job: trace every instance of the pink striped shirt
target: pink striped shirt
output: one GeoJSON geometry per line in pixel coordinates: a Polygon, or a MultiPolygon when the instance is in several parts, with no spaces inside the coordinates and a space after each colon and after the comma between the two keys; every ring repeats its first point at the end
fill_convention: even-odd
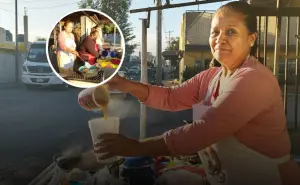
{"type": "MultiPolygon", "coordinates": [[[[272,158],[278,158],[290,153],[291,146],[286,126],[286,122],[280,88],[277,80],[269,69],[257,61],[254,57],[250,57],[231,79],[224,90],[212,104],[211,108],[203,117],[199,122],[187,125],[168,131],[164,134],[165,140],[170,152],[174,155],[195,153],[216,142],[233,135],[241,142],[245,145],[254,150],[272,158]]],[[[209,83],[221,68],[213,68],[202,72],[175,88],[167,88],[149,85],[149,95],[144,104],[153,108],[170,111],[178,111],[192,108],[192,105],[200,102],[204,100],[209,85],[217,85],[209,83]]]]}

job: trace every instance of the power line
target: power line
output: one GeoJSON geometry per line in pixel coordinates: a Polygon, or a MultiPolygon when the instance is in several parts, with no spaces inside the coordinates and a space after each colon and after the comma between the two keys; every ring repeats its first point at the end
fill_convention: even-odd
{"type": "MultiPolygon", "coordinates": [[[[15,14],[15,12],[14,11],[2,8],[0,8],[0,10],[3,10],[13,14],[15,14]]],[[[23,17],[25,15],[18,14],[19,17],[23,17]]]]}
{"type": "Polygon", "coordinates": [[[58,1],[62,1],[60,0],[31,0],[25,1],[25,0],[20,2],[25,3],[30,3],[43,2],[47,2],[58,1]]]}
{"type": "Polygon", "coordinates": [[[162,20],[163,26],[164,36],[167,44],[167,35],[165,35],[166,32],[165,21],[164,17],[165,19],[164,15],[164,11],[162,11],[162,20]]]}
{"type": "Polygon", "coordinates": [[[168,42],[170,46],[171,42],[171,33],[175,31],[168,31],[164,33],[168,33],[169,37],[168,38],[168,42]]]}
{"type": "Polygon", "coordinates": [[[74,4],[78,4],[80,2],[74,2],[72,3],[64,4],[55,6],[45,7],[27,7],[27,9],[41,9],[39,10],[45,9],[49,9],[54,8],[61,7],[74,4]]]}
{"type": "Polygon", "coordinates": [[[0,8],[0,10],[2,10],[12,13],[14,13],[14,11],[5,9],[4,8],[0,8]]]}

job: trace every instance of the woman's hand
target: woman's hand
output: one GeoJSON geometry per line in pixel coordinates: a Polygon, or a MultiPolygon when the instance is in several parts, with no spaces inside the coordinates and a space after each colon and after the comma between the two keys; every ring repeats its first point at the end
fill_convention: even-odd
{"type": "Polygon", "coordinates": [[[106,83],[108,88],[108,90],[118,90],[122,92],[128,92],[129,82],[131,82],[122,77],[117,74],[106,83]]]}
{"type": "Polygon", "coordinates": [[[72,53],[76,56],[77,56],[78,58],[79,54],[78,52],[74,50],[72,53]]]}
{"type": "Polygon", "coordinates": [[[101,160],[103,160],[116,156],[125,156],[123,157],[130,156],[137,156],[141,155],[141,146],[140,141],[132,138],[128,138],[119,134],[114,134],[106,133],[108,134],[103,134],[98,137],[98,139],[102,140],[101,142],[97,143],[94,145],[95,151],[95,153],[106,153],[102,158],[101,156],[101,160]]]}

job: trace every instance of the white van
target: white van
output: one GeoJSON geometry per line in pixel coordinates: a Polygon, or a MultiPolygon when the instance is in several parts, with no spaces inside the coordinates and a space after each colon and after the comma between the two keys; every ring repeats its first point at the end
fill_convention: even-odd
{"type": "Polygon", "coordinates": [[[54,85],[59,86],[66,87],[65,83],[59,78],[58,78],[52,70],[48,62],[46,54],[46,41],[37,41],[32,43],[28,52],[28,56],[27,56],[22,68],[22,73],[21,78],[26,87],[41,86],[49,86],[54,85]]]}

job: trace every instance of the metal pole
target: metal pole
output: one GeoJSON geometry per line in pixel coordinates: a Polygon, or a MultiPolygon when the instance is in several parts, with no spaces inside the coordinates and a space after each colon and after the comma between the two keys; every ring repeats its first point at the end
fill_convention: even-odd
{"type": "MultiPolygon", "coordinates": [[[[276,31],[275,36],[275,40],[274,57],[274,66],[273,71],[274,75],[278,78],[278,73],[279,71],[278,66],[279,68],[280,52],[280,43],[281,27],[281,16],[279,15],[277,15],[276,20],[277,18],[276,31]]],[[[277,9],[278,11],[281,7],[281,3],[280,2],[282,1],[278,0],[277,1],[277,9]]]]}
{"type": "Polygon", "coordinates": [[[159,10],[172,8],[176,8],[181,7],[190,6],[204,4],[214,3],[221,2],[230,1],[228,0],[200,0],[202,1],[195,0],[197,1],[189,2],[182,3],[172,4],[161,6],[150,7],[148,8],[134,9],[130,10],[130,13],[134,13],[145,12],[159,10]]]}
{"type": "MultiPolygon", "coordinates": [[[[161,41],[162,33],[161,35],[162,25],[162,10],[157,10],[157,36],[156,59],[156,65],[157,63],[156,70],[156,84],[159,85],[161,84],[162,78],[162,59],[161,55],[162,51],[162,45],[161,41]]],[[[161,6],[161,0],[157,0],[157,6],[161,6]]]]}
{"type": "Polygon", "coordinates": [[[264,27],[265,25],[264,29],[265,33],[264,31],[264,65],[267,66],[267,49],[268,37],[267,39],[268,35],[268,16],[265,17],[265,21],[264,25],[265,23],[264,27]]]}
{"type": "MultiPolygon", "coordinates": [[[[300,39],[297,39],[296,42],[296,57],[297,55],[295,66],[295,114],[294,112],[295,120],[295,125],[294,127],[296,131],[298,128],[298,93],[299,77],[299,59],[300,49],[299,45],[300,43],[300,39]]],[[[300,16],[298,16],[297,21],[297,35],[299,35],[300,33],[300,16]]]]}
{"type": "Polygon", "coordinates": [[[116,40],[116,26],[114,26],[114,48],[115,50],[116,40]]]}
{"type": "Polygon", "coordinates": [[[27,14],[26,7],[24,9],[25,13],[24,18],[24,52],[26,58],[27,56],[28,40],[28,18],[27,14]]]}
{"type": "Polygon", "coordinates": [[[18,9],[17,0],[15,0],[15,28],[16,26],[15,31],[15,36],[16,44],[15,48],[16,46],[15,53],[16,51],[15,56],[15,79],[16,77],[15,82],[18,83],[19,81],[19,59],[18,54],[19,56],[18,40],[17,36],[18,34],[18,9]]]}
{"type": "MultiPolygon", "coordinates": [[[[141,82],[143,83],[147,83],[148,81],[147,76],[147,19],[142,19],[142,42],[141,65],[141,82]]],[[[147,114],[146,110],[146,106],[144,104],[140,104],[140,138],[142,139],[146,137],[146,126],[147,118],[146,114],[147,114]]]]}
{"type": "MultiPolygon", "coordinates": [[[[287,115],[287,100],[288,86],[287,81],[288,83],[288,58],[285,58],[285,63],[284,67],[285,65],[284,74],[284,107],[285,115],[287,115]]],[[[287,17],[286,22],[286,34],[285,51],[285,55],[288,56],[289,52],[289,36],[290,28],[289,30],[290,24],[290,17],[287,17]]]]}

